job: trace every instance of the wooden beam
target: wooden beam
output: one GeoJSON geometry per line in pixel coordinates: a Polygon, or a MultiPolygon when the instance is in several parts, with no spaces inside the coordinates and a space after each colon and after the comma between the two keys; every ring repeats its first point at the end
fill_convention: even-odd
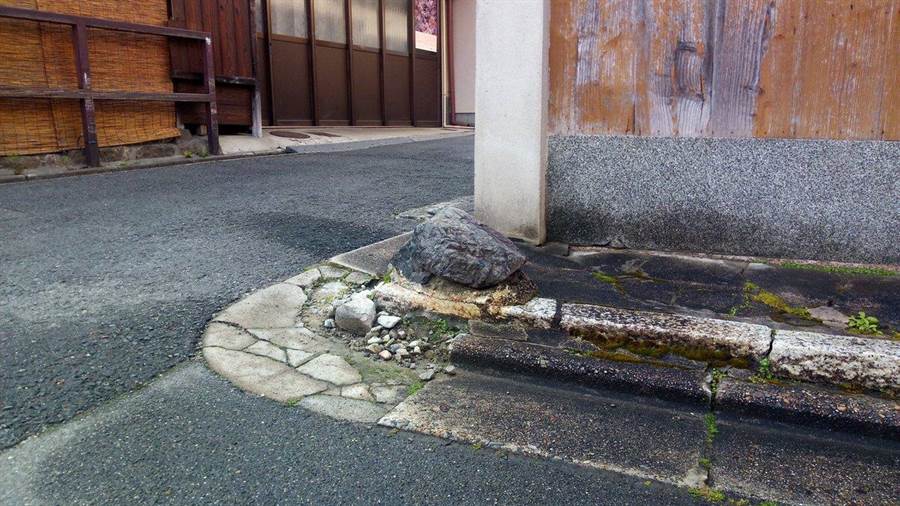
{"type": "Polygon", "coordinates": [[[0,98],[37,98],[60,99],[82,99],[124,101],[152,101],[175,102],[207,102],[215,99],[204,93],[160,93],[115,91],[75,90],[35,88],[16,88],[0,87],[0,98]]]}
{"type": "MultiPolygon", "coordinates": [[[[100,167],[100,161],[95,118],[95,107],[93,98],[89,95],[80,98],[80,107],[82,124],[85,160],[89,167],[100,167]]],[[[87,36],[87,27],[83,24],[75,24],[73,28],[73,45],[75,53],[75,65],[79,89],[90,92],[91,87],[91,75],[88,51],[87,36]]]]}
{"type": "Polygon", "coordinates": [[[409,92],[410,114],[410,121],[412,126],[416,126],[415,101],[415,11],[415,0],[408,0],[408,41],[409,63],[409,92]]]}
{"type": "Polygon", "coordinates": [[[345,19],[346,35],[345,40],[347,47],[347,59],[346,72],[348,110],[350,121],[350,125],[357,125],[357,120],[354,113],[353,104],[353,73],[352,60],[353,55],[352,16],[352,0],[345,0],[345,19]]]}
{"type": "Polygon", "coordinates": [[[379,70],[381,107],[382,124],[387,126],[388,120],[387,114],[386,95],[385,70],[386,61],[385,30],[384,0],[378,0],[379,12],[378,11],[379,27],[379,36],[380,58],[379,70]]]}
{"type": "Polygon", "coordinates": [[[319,125],[320,117],[317,88],[318,84],[316,58],[316,45],[315,22],[315,0],[307,0],[308,29],[310,44],[310,59],[311,91],[310,95],[312,103],[313,121],[314,125],[319,125]]]}
{"type": "Polygon", "coordinates": [[[212,40],[208,36],[204,41],[203,62],[205,90],[209,100],[206,102],[207,130],[209,153],[216,155],[221,154],[221,150],[219,140],[217,114],[217,104],[215,98],[215,77],[212,40]]]}
{"type": "Polygon", "coordinates": [[[116,31],[165,36],[170,37],[200,40],[210,37],[208,33],[171,27],[166,27],[109,20],[25,9],[10,7],[0,7],[0,17],[7,18],[63,24],[73,26],[82,25],[88,28],[98,28],[116,31]]]}

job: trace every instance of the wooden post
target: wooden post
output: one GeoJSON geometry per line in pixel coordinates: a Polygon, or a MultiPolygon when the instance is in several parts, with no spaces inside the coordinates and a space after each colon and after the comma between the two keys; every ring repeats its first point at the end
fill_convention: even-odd
{"type": "MultiPolygon", "coordinates": [[[[80,99],[80,104],[84,144],[84,152],[87,165],[91,167],[100,167],[100,161],[96,127],[94,99],[88,95],[80,99]]],[[[75,54],[75,63],[79,90],[91,91],[91,77],[86,26],[84,23],[73,24],[73,42],[75,54]]]]}
{"type": "Polygon", "coordinates": [[[411,125],[416,127],[415,100],[415,55],[416,51],[415,42],[415,0],[408,0],[409,7],[408,20],[408,46],[410,63],[409,64],[409,91],[410,117],[411,125]]]}
{"type": "Polygon", "coordinates": [[[205,105],[207,120],[207,130],[209,153],[215,155],[221,154],[219,142],[216,95],[215,84],[215,75],[212,44],[211,37],[208,36],[203,39],[204,46],[203,57],[203,77],[205,85],[205,91],[207,95],[207,101],[205,105]]]}
{"type": "Polygon", "coordinates": [[[258,48],[257,43],[256,20],[263,13],[257,12],[254,0],[248,0],[249,23],[250,39],[251,65],[251,73],[254,78],[252,103],[251,108],[252,120],[251,131],[253,136],[258,138],[262,137],[262,119],[260,89],[259,83],[260,65],[258,61],[258,48]]]}
{"type": "Polygon", "coordinates": [[[317,95],[317,89],[318,81],[317,76],[316,53],[315,11],[314,0],[307,0],[308,30],[309,36],[310,58],[310,66],[312,83],[310,97],[311,95],[313,118],[313,124],[317,126],[319,125],[320,118],[319,103],[317,95]]]}
{"type": "Polygon", "coordinates": [[[352,63],[353,51],[352,20],[352,0],[345,0],[345,26],[346,34],[345,41],[347,45],[347,95],[349,116],[351,125],[357,125],[357,120],[354,114],[353,103],[353,76],[352,63]]]}
{"type": "Polygon", "coordinates": [[[379,10],[378,14],[379,24],[379,36],[380,58],[379,72],[382,124],[387,126],[388,120],[387,114],[386,95],[385,72],[386,59],[385,32],[384,0],[378,0],[378,4],[379,10]]]}

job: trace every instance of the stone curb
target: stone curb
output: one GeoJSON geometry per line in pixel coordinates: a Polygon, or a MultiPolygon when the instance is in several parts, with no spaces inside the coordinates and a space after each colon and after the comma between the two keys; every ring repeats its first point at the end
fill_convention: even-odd
{"type": "Polygon", "coordinates": [[[524,342],[469,336],[453,344],[450,358],[457,363],[483,369],[491,369],[531,375],[548,379],[574,383],[589,387],[653,397],[691,404],[703,409],[709,406],[709,391],[704,389],[705,370],[670,367],[657,367],[645,364],[611,361],[575,355],[558,348],[537,345],[524,342]]]}
{"type": "Polygon", "coordinates": [[[888,438],[900,441],[900,410],[894,402],[863,395],[840,394],[813,386],[764,383],[751,383],[725,378],[717,386],[715,409],[721,412],[736,415],[767,418],[775,420],[888,438]]]}
{"type": "Polygon", "coordinates": [[[682,403],[701,409],[712,407],[717,412],[735,416],[745,416],[844,431],[900,440],[900,410],[895,402],[864,395],[839,393],[812,385],[796,384],[752,383],[725,376],[712,390],[712,379],[704,368],[677,367],[669,364],[634,363],[579,356],[557,348],[516,341],[470,336],[455,343],[450,356],[454,362],[481,370],[513,373],[611,391],[650,397],[682,403]]]}

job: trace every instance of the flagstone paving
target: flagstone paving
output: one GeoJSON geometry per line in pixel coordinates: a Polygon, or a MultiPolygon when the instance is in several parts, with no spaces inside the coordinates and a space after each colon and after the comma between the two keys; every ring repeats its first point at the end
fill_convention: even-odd
{"type": "Polygon", "coordinates": [[[211,368],[245,391],[285,403],[297,404],[310,410],[339,419],[371,423],[376,421],[407,396],[408,386],[414,378],[401,366],[387,363],[377,364],[380,369],[376,374],[359,352],[354,352],[336,338],[319,335],[304,324],[303,312],[320,316],[328,311],[335,299],[350,291],[347,283],[358,285],[372,281],[372,277],[363,273],[325,264],[307,270],[285,281],[253,293],[224,310],[211,321],[203,337],[203,355],[211,368]]]}

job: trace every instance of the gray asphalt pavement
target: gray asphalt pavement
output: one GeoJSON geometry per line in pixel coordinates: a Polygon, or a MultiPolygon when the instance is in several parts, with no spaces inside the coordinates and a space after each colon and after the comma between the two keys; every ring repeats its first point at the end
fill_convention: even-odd
{"type": "Polygon", "coordinates": [[[323,258],[392,236],[413,225],[410,221],[393,219],[396,212],[472,193],[472,138],[468,137],[339,153],[275,156],[14,184],[0,185],[0,372],[0,448],[9,446],[49,424],[59,422],[138,386],[195,353],[200,330],[215,312],[248,291],[276,282],[323,258]]]}
{"type": "Polygon", "coordinates": [[[577,504],[594,505],[701,504],[686,490],[617,474],[548,461],[522,458],[409,433],[337,421],[240,392],[198,362],[177,367],[149,387],[49,433],[27,441],[0,456],[0,503],[7,504],[420,504],[577,504]]]}
{"type": "Polygon", "coordinates": [[[334,153],[255,158],[0,186],[0,401],[0,494],[2,504],[208,504],[347,504],[483,504],[688,504],[696,501],[686,490],[553,461],[520,458],[412,434],[340,422],[242,393],[206,369],[194,356],[200,332],[211,315],[246,292],[284,278],[318,260],[407,230],[413,223],[392,218],[396,212],[472,193],[472,141],[470,137],[334,153]]]}

